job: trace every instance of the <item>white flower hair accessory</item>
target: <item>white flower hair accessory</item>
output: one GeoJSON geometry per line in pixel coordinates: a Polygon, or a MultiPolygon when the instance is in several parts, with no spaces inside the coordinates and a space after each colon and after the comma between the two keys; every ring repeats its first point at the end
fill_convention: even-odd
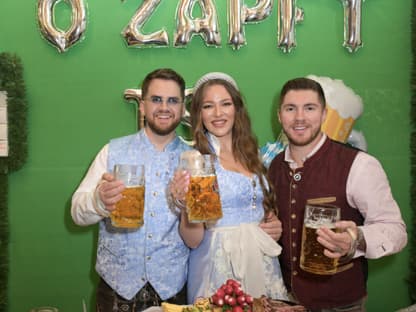
{"type": "Polygon", "coordinates": [[[195,84],[193,89],[193,93],[195,93],[199,87],[207,81],[217,79],[226,81],[232,85],[236,90],[239,90],[238,86],[236,82],[232,77],[227,74],[220,72],[211,72],[202,76],[195,84]]]}

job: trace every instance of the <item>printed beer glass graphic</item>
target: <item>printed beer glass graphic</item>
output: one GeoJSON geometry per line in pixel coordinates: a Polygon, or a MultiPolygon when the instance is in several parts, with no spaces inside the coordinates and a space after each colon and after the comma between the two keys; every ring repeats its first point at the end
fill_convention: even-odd
{"type": "Polygon", "coordinates": [[[116,164],[113,173],[116,179],[123,181],[126,187],[122,193],[122,199],[116,203],[116,208],[110,215],[112,226],[119,228],[137,228],[143,225],[144,220],[143,216],[144,212],[144,203],[145,187],[144,183],[145,179],[144,170],[144,165],[116,164]]]}
{"type": "Polygon", "coordinates": [[[340,220],[340,208],[338,207],[327,205],[313,205],[307,204],[305,209],[303,230],[302,235],[302,242],[300,262],[300,267],[307,272],[324,275],[328,275],[336,273],[338,263],[338,259],[330,258],[324,255],[324,247],[317,240],[316,230],[320,228],[325,227],[335,230],[335,222],[340,220]]]}
{"type": "Polygon", "coordinates": [[[185,195],[186,207],[189,221],[193,223],[219,220],[222,216],[222,211],[217,180],[215,172],[214,161],[214,155],[203,155],[196,151],[187,151],[182,153],[180,159],[180,168],[189,172],[191,176],[187,194],[185,195]]]}

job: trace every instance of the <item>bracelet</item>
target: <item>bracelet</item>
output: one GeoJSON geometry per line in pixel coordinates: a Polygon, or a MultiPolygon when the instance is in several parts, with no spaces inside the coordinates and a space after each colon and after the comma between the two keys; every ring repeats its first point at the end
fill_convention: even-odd
{"type": "Polygon", "coordinates": [[[173,202],[175,205],[176,206],[182,210],[186,208],[186,206],[185,201],[177,199],[178,198],[173,197],[173,202]]]}
{"type": "Polygon", "coordinates": [[[357,227],[357,233],[358,231],[357,240],[357,249],[358,249],[364,252],[366,251],[366,243],[362,229],[359,227],[357,227]]]}
{"type": "MultiPolygon", "coordinates": [[[[351,239],[350,249],[349,250],[345,257],[347,259],[351,260],[353,257],[357,249],[358,245],[357,235],[351,228],[346,228],[346,232],[350,235],[351,239]]],[[[359,229],[357,227],[357,232],[358,234],[359,229]]]]}
{"type": "Polygon", "coordinates": [[[185,202],[176,198],[171,194],[169,194],[168,197],[168,206],[171,211],[177,216],[179,216],[180,215],[182,211],[184,211],[186,207],[185,202]]]}

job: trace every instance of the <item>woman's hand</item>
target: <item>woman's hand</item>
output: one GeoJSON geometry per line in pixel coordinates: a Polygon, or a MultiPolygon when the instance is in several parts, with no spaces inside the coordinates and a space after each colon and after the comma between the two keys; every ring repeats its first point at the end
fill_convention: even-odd
{"type": "Polygon", "coordinates": [[[188,172],[184,170],[177,170],[174,175],[169,186],[169,190],[172,197],[173,201],[178,208],[183,209],[185,206],[184,202],[185,200],[185,196],[188,190],[189,180],[190,182],[190,176],[188,172]]]}
{"type": "Polygon", "coordinates": [[[169,190],[174,203],[181,211],[180,219],[179,232],[186,245],[190,248],[197,248],[201,242],[204,236],[204,231],[205,231],[203,223],[189,223],[188,216],[186,211],[185,198],[186,193],[187,193],[190,180],[190,175],[187,171],[181,170],[177,170],[174,175],[169,186],[169,190]]]}
{"type": "Polygon", "coordinates": [[[264,218],[262,222],[261,222],[259,226],[269,235],[276,241],[280,239],[282,232],[282,225],[280,221],[277,217],[273,212],[269,212],[264,218]]]}

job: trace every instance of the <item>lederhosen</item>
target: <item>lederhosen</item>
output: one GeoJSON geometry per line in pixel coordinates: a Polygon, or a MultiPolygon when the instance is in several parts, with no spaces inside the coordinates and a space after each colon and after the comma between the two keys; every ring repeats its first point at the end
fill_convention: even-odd
{"type": "MultiPolygon", "coordinates": [[[[142,311],[152,306],[161,306],[162,300],[150,283],[146,283],[130,301],[120,296],[101,278],[97,289],[96,308],[96,312],[137,312],[142,311]]],[[[176,304],[185,305],[187,300],[186,291],[186,284],[183,289],[176,295],[164,301],[176,304]]]]}

